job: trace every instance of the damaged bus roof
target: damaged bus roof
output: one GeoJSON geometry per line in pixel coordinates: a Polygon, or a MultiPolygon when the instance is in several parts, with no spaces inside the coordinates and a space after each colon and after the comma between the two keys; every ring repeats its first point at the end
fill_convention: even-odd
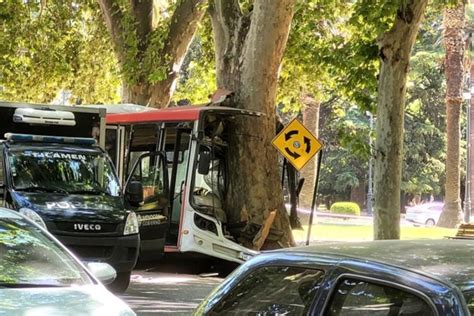
{"type": "Polygon", "coordinates": [[[128,104],[129,105],[111,105],[104,106],[107,110],[107,115],[106,120],[108,124],[138,123],[142,123],[162,121],[189,121],[198,120],[204,112],[208,113],[215,112],[226,113],[224,112],[244,115],[259,116],[263,116],[262,113],[228,107],[218,106],[197,105],[181,106],[162,109],[155,109],[147,107],[128,104]]]}

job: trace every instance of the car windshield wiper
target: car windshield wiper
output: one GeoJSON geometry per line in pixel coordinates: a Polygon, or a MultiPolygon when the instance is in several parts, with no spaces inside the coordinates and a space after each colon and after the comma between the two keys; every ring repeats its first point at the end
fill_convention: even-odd
{"type": "Polygon", "coordinates": [[[14,283],[0,282],[0,288],[43,288],[41,287],[50,288],[63,287],[67,287],[68,285],[51,284],[31,283],[14,283]]]}
{"type": "Polygon", "coordinates": [[[29,186],[25,187],[15,187],[15,190],[18,191],[37,192],[46,192],[61,193],[68,194],[69,192],[59,187],[51,187],[33,186],[29,186]]]}

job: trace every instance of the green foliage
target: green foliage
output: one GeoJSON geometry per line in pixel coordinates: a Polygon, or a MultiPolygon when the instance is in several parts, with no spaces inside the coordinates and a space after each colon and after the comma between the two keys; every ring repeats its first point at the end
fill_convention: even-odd
{"type": "Polygon", "coordinates": [[[349,202],[337,202],[333,204],[332,204],[330,208],[330,212],[332,213],[339,214],[347,214],[351,215],[360,216],[360,208],[357,203],[349,202]]]}
{"type": "Polygon", "coordinates": [[[123,57],[121,70],[123,78],[131,85],[141,83],[154,84],[167,78],[169,71],[169,63],[172,57],[163,53],[164,49],[167,44],[171,21],[173,17],[173,13],[179,1],[156,1],[153,6],[153,12],[148,13],[152,23],[152,30],[142,38],[139,38],[138,22],[132,11],[132,4],[130,1],[120,0],[113,5],[122,13],[121,26],[122,30],[121,35],[123,46],[116,49],[122,51],[123,57]]]}
{"type": "Polygon", "coordinates": [[[107,39],[105,27],[102,22],[97,4],[92,0],[87,0],[82,2],[53,0],[47,2],[14,0],[5,2],[0,5],[0,67],[0,84],[3,88],[0,92],[0,99],[39,102],[51,102],[61,89],[71,90],[74,96],[88,103],[111,102],[118,100],[117,88],[119,84],[119,79],[115,70],[116,61],[107,39]]]}
{"type": "Polygon", "coordinates": [[[200,26],[189,49],[185,58],[180,72],[180,76],[176,90],[173,96],[174,102],[184,99],[188,100],[193,104],[199,104],[209,102],[209,96],[217,90],[216,82],[215,67],[214,44],[212,37],[211,23],[209,17],[205,17],[202,21],[200,26]]]}
{"type": "Polygon", "coordinates": [[[411,68],[407,90],[408,94],[406,102],[404,146],[404,164],[402,176],[402,190],[410,195],[423,194],[443,195],[444,185],[446,134],[444,93],[445,89],[445,82],[443,66],[444,56],[443,48],[439,43],[442,36],[441,22],[442,18],[442,11],[432,6],[428,11],[426,18],[420,29],[420,34],[411,59],[411,68]]]}

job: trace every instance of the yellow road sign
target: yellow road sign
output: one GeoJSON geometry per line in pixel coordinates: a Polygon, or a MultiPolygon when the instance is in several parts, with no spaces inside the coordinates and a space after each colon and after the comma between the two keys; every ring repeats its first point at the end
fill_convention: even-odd
{"type": "Polygon", "coordinates": [[[272,141],[272,145],[298,170],[302,169],[314,156],[322,147],[322,145],[316,137],[297,119],[293,119],[272,141]]]}

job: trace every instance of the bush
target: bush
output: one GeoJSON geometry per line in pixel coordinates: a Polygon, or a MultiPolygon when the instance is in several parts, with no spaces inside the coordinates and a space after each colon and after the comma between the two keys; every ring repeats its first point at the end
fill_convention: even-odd
{"type": "Polygon", "coordinates": [[[360,208],[357,203],[349,202],[337,202],[333,204],[332,203],[330,210],[331,213],[340,214],[344,214],[360,216],[360,208]]]}

